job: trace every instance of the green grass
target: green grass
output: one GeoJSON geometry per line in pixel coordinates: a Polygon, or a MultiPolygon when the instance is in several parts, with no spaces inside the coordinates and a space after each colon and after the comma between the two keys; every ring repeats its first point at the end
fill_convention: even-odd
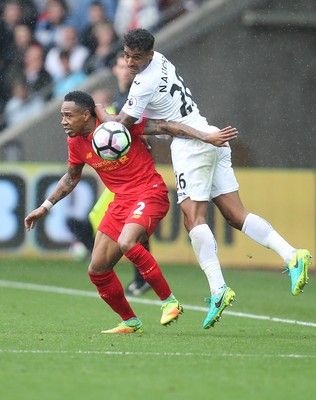
{"type": "MultiPolygon", "coordinates": [[[[315,394],[316,348],[316,294],[313,274],[304,294],[294,298],[290,293],[289,277],[278,272],[258,271],[224,270],[226,281],[236,291],[237,300],[214,329],[206,330],[201,329],[206,311],[196,310],[189,306],[204,307],[203,298],[208,295],[207,284],[202,272],[198,267],[186,266],[163,266],[163,270],[175,294],[188,307],[179,321],[166,328],[159,325],[161,311],[158,304],[130,303],[145,325],[145,333],[130,335],[101,335],[100,330],[115,326],[120,319],[96,296],[69,295],[46,291],[0,287],[0,357],[1,375],[0,398],[8,400],[53,400],[74,399],[79,400],[99,398],[112,400],[130,398],[157,400],[182,399],[282,399],[313,399],[315,394]],[[310,322],[311,326],[246,317],[247,314],[310,322]]],[[[85,263],[53,261],[0,259],[0,280],[23,282],[41,285],[67,288],[96,293],[87,276],[85,263]]],[[[126,264],[116,267],[124,286],[132,279],[132,268],[126,264]]],[[[139,299],[157,300],[153,292],[148,292],[139,299]]]]}

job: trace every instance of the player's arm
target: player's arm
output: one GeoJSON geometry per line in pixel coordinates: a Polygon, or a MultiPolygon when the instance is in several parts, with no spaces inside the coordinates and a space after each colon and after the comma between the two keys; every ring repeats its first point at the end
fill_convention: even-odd
{"type": "MultiPolygon", "coordinates": [[[[167,134],[170,136],[174,137],[195,138],[218,147],[227,147],[229,141],[236,139],[238,132],[236,128],[229,126],[215,132],[210,133],[201,131],[181,123],[162,120],[157,120],[147,119],[145,125],[143,135],[160,135],[167,134]]],[[[112,116],[105,111],[102,107],[96,106],[95,110],[98,118],[104,122],[108,121],[107,116],[114,117],[113,119],[129,128],[134,124],[137,119],[128,115],[121,111],[117,117],[112,116]]]]}
{"type": "MultiPolygon", "coordinates": [[[[99,104],[96,104],[95,111],[98,119],[103,122],[114,121],[119,122],[127,128],[129,129],[137,120],[137,119],[128,115],[121,111],[118,116],[111,115],[109,114],[105,111],[103,106],[99,104]]],[[[151,150],[151,147],[147,140],[144,136],[140,136],[140,138],[143,144],[147,150],[151,150]]]]}
{"type": "Polygon", "coordinates": [[[228,147],[228,142],[234,139],[238,136],[238,132],[236,128],[229,126],[219,130],[215,132],[210,133],[201,131],[194,128],[178,122],[174,122],[162,120],[155,120],[147,119],[144,130],[144,134],[149,135],[158,135],[167,134],[173,137],[177,137],[192,138],[198,139],[204,142],[212,144],[218,147],[228,147]]]}
{"type": "Polygon", "coordinates": [[[103,122],[114,121],[119,122],[123,125],[129,129],[137,120],[137,118],[135,118],[127,114],[122,111],[117,115],[112,115],[107,112],[101,104],[96,104],[95,111],[98,119],[103,122]]]}
{"type": "Polygon", "coordinates": [[[50,208],[52,207],[59,201],[71,193],[81,179],[82,171],[84,164],[80,164],[82,165],[70,166],[69,165],[67,173],[59,180],[54,190],[44,202],[41,206],[34,210],[25,218],[24,223],[25,228],[28,232],[31,229],[33,229],[38,219],[46,215],[50,208]]]}

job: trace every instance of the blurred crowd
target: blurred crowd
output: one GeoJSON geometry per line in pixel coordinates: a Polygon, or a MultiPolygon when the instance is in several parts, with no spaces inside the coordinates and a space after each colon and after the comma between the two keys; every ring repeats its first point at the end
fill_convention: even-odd
{"type": "MultiPolygon", "coordinates": [[[[116,55],[122,49],[121,41],[123,36],[128,30],[140,27],[154,32],[184,12],[193,10],[201,2],[196,0],[31,0],[1,0],[0,8],[0,130],[13,124],[23,121],[29,116],[41,111],[47,101],[77,88],[90,74],[104,68],[112,69],[116,62],[116,55]]],[[[111,94],[106,92],[107,100],[111,105],[111,94]]]]}

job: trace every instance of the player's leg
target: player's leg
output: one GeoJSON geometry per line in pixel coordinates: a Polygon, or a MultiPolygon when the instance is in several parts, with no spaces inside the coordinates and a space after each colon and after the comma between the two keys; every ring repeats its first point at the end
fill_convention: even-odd
{"type": "MultiPolygon", "coordinates": [[[[190,237],[193,249],[198,261],[208,280],[212,296],[220,293],[225,282],[221,270],[219,261],[217,255],[217,244],[213,234],[206,222],[206,216],[208,207],[208,203],[211,196],[212,181],[218,158],[216,149],[213,145],[203,143],[197,140],[192,140],[174,139],[171,146],[173,166],[177,184],[177,188],[178,202],[183,213],[184,217],[184,225],[190,237]]],[[[210,127],[206,126],[201,129],[210,132],[218,129],[214,127],[210,127]]]]}
{"type": "Polygon", "coordinates": [[[113,268],[122,256],[122,253],[117,243],[107,235],[101,231],[97,231],[91,261],[88,269],[88,273],[91,281],[96,287],[101,298],[122,318],[122,322],[115,328],[102,332],[105,333],[124,333],[143,332],[143,326],[140,320],[139,320],[126,299],[123,288],[113,268]]]}
{"type": "MultiPolygon", "coordinates": [[[[141,239],[145,240],[147,233],[146,228],[139,224],[131,223],[127,223],[124,227],[121,235],[118,240],[119,245],[127,258],[138,268],[139,272],[146,282],[150,285],[162,302],[162,306],[163,314],[160,321],[162,325],[167,325],[176,320],[183,311],[182,307],[173,294],[157,262],[151,253],[140,243],[141,239]]],[[[154,220],[151,220],[151,228],[155,227],[158,223],[154,220]]]]}
{"type": "Polygon", "coordinates": [[[296,248],[293,247],[280,236],[266,220],[257,215],[248,212],[244,207],[240,199],[238,191],[224,194],[212,199],[214,203],[217,206],[224,217],[231,226],[241,231],[258,243],[277,252],[284,260],[289,262],[292,258],[296,248]]]}
{"type": "MultiPolygon", "coordinates": [[[[148,291],[151,287],[150,286],[145,280],[140,273],[137,267],[133,264],[133,270],[134,276],[133,281],[130,282],[125,290],[126,295],[138,296],[143,294],[148,291]]],[[[147,240],[142,244],[146,250],[150,251],[149,241],[147,240]]]]}
{"type": "Polygon", "coordinates": [[[238,189],[238,184],[234,174],[231,162],[231,154],[229,149],[223,149],[218,150],[220,162],[217,165],[214,173],[212,189],[212,197],[213,201],[219,209],[224,217],[230,225],[239,230],[258,243],[276,252],[284,260],[291,279],[291,289],[293,295],[297,295],[301,292],[308,280],[308,269],[311,262],[311,256],[308,250],[295,248],[291,245],[264,219],[257,215],[248,212],[244,207],[239,196],[238,189]]]}
{"type": "Polygon", "coordinates": [[[291,279],[291,290],[293,295],[298,295],[303,289],[308,280],[308,268],[311,262],[311,257],[308,250],[295,248],[290,244],[273,228],[269,222],[257,215],[248,212],[244,207],[239,196],[238,191],[221,195],[213,199],[213,201],[219,209],[224,217],[231,226],[241,231],[253,240],[265,247],[274,251],[283,259],[291,279]]]}
{"type": "MultiPolygon", "coordinates": [[[[162,301],[168,298],[171,294],[171,290],[160,269],[157,262],[151,253],[143,247],[141,243],[136,241],[137,242],[132,242],[130,247],[121,247],[121,248],[125,255],[138,269],[140,273],[146,281],[153,289],[158,296],[162,301]]],[[[129,223],[124,226],[124,230],[122,232],[127,238],[128,233],[131,233],[141,229],[145,235],[147,230],[141,225],[133,223],[129,223]]],[[[119,244],[123,243],[119,239],[119,244]]]]}
{"type": "Polygon", "coordinates": [[[211,295],[207,300],[209,304],[209,310],[203,324],[203,328],[207,329],[214,326],[215,322],[219,320],[224,309],[234,301],[236,296],[234,291],[226,285],[222,272],[219,260],[217,256],[217,244],[212,232],[206,223],[206,214],[208,206],[208,202],[195,202],[187,198],[185,201],[181,203],[181,208],[184,214],[185,225],[190,237],[193,249],[201,267],[205,274],[209,283],[211,295]]]}
{"type": "MultiPolygon", "coordinates": [[[[235,294],[231,289],[226,286],[217,254],[217,244],[214,236],[210,228],[206,222],[206,215],[211,192],[213,177],[218,161],[218,150],[214,146],[193,140],[187,141],[175,138],[171,146],[173,166],[177,182],[177,188],[178,202],[184,215],[184,222],[189,235],[194,252],[201,268],[204,272],[207,278],[210,289],[212,302],[203,326],[206,329],[213,325],[217,321],[225,307],[235,299],[235,294]]],[[[202,130],[209,131],[218,130],[216,127],[203,127],[202,130]]]]}
{"type": "Polygon", "coordinates": [[[208,206],[208,202],[204,201],[194,201],[188,198],[180,204],[180,206],[184,216],[184,224],[191,240],[191,244],[197,259],[201,268],[204,272],[207,278],[209,285],[211,294],[216,295],[220,293],[225,283],[217,253],[217,242],[210,228],[206,222],[206,217],[208,206]]]}

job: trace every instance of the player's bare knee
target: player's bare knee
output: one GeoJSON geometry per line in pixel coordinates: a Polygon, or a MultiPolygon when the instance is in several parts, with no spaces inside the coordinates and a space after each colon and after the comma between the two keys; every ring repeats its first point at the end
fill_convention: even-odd
{"type": "Polygon", "coordinates": [[[136,245],[136,243],[135,241],[128,238],[122,238],[121,236],[118,240],[118,244],[123,254],[124,254],[136,245]]]}
{"type": "Polygon", "coordinates": [[[206,224],[206,218],[205,220],[204,216],[196,215],[198,216],[191,217],[187,215],[185,215],[184,218],[184,225],[188,233],[189,232],[196,226],[206,224]]]}
{"type": "Polygon", "coordinates": [[[241,230],[242,228],[244,219],[241,219],[239,216],[237,217],[233,215],[230,216],[225,218],[228,224],[232,227],[238,230],[241,230]]]}
{"type": "Polygon", "coordinates": [[[189,232],[193,229],[193,225],[188,221],[185,219],[184,222],[185,230],[186,228],[187,232],[189,232]]]}
{"type": "Polygon", "coordinates": [[[109,265],[105,263],[102,263],[94,262],[93,259],[92,259],[88,267],[88,274],[93,274],[91,275],[103,273],[109,271],[114,267],[113,265],[109,265]]]}

